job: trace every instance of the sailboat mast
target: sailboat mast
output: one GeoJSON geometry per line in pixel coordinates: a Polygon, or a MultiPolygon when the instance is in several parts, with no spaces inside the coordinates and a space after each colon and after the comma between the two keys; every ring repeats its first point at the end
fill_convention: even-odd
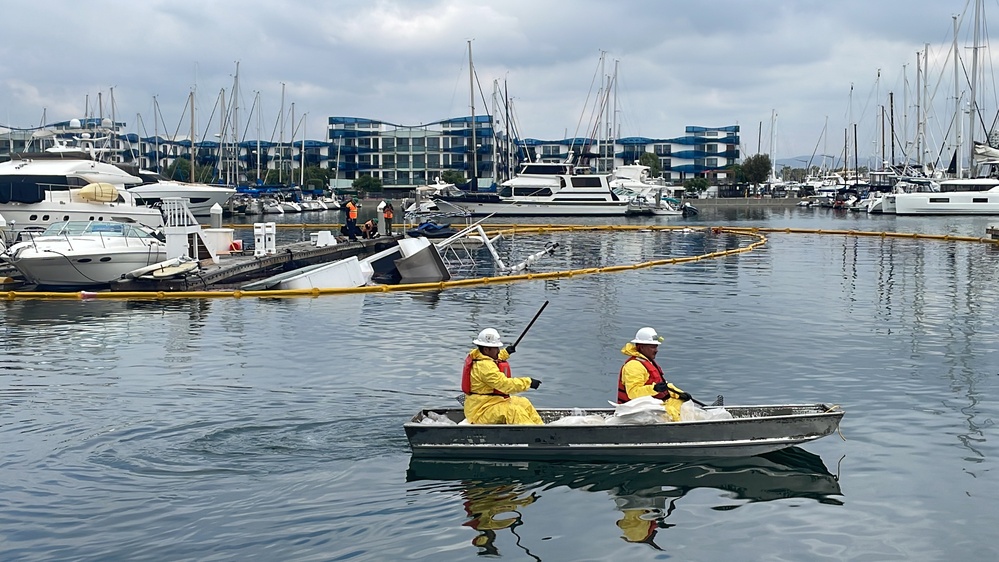
{"type": "Polygon", "coordinates": [[[960,156],[960,151],[961,139],[959,122],[960,116],[960,76],[958,42],[958,16],[952,16],[954,30],[953,47],[954,83],[954,139],[953,146],[956,178],[962,178],[961,167],[960,163],[964,160],[960,156]]]}
{"type": "Polygon", "coordinates": [[[282,89],[279,121],[280,121],[279,141],[278,148],[278,169],[279,173],[278,177],[279,183],[283,183],[283,146],[284,124],[284,111],[285,89],[285,84],[282,82],[282,89]]]}
{"type": "Polygon", "coordinates": [[[975,166],[974,149],[975,123],[977,112],[977,98],[976,96],[978,53],[980,37],[980,18],[981,0],[976,0],[975,7],[974,29],[973,38],[971,80],[970,91],[969,126],[967,135],[969,151],[969,178],[975,173],[974,166],[975,166]]]}
{"type": "Polygon", "coordinates": [[[190,165],[188,182],[193,182],[195,166],[195,109],[194,90],[190,93],[191,119],[191,130],[190,134],[191,140],[190,165]]]}
{"type": "Polygon", "coordinates": [[[304,113],[302,118],[303,128],[303,135],[301,144],[300,155],[300,180],[299,185],[304,188],[304,181],[305,159],[305,142],[307,122],[307,113],[308,112],[304,113]]]}
{"type": "Polygon", "coordinates": [[[254,105],[256,109],[257,122],[256,160],[256,178],[259,182],[261,178],[261,118],[260,95],[259,89],[256,93],[256,97],[254,105]]]}
{"type": "Polygon", "coordinates": [[[474,72],[473,67],[471,39],[468,42],[469,66],[470,100],[471,118],[471,138],[470,177],[470,185],[472,191],[478,191],[477,180],[478,176],[476,158],[476,138],[475,105],[474,72]]]}

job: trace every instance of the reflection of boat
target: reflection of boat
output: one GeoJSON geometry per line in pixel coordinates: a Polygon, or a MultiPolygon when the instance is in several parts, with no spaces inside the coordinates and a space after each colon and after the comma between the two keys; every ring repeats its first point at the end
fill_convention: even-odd
{"type": "Polygon", "coordinates": [[[754,501],[766,501],[798,497],[824,500],[829,496],[842,495],[838,479],[830,473],[820,457],[797,446],[757,456],[703,461],[663,463],[595,463],[531,461],[527,462],[480,461],[411,458],[406,480],[456,480],[482,482],[499,481],[532,484],[543,482],[545,489],[558,486],[591,491],[607,491],[616,496],[665,494],[664,490],[672,487],[681,490],[680,494],[670,493],[674,498],[696,488],[713,488],[732,492],[736,498],[754,501]]]}
{"type": "Polygon", "coordinates": [[[160,262],[167,258],[167,245],[150,230],[133,224],[105,221],[69,221],[51,224],[44,232],[12,246],[3,253],[2,259],[17,268],[25,277],[28,282],[40,285],[68,287],[105,285],[138,268],[160,262]]]}
{"type": "MultiPolygon", "coordinates": [[[[530,555],[529,545],[522,543],[516,530],[518,526],[544,527],[545,521],[531,516],[535,504],[543,501],[548,492],[559,488],[608,493],[620,518],[615,522],[620,538],[628,542],[645,543],[657,550],[663,550],[655,541],[660,530],[674,526],[669,519],[676,509],[676,502],[695,489],[714,489],[728,492],[732,498],[752,502],[759,502],[793,498],[805,498],[828,504],[840,504],[834,496],[842,495],[838,478],[830,473],[820,457],[797,447],[746,458],[664,463],[635,463],[523,462],[411,459],[407,474],[407,482],[423,481],[421,488],[444,487],[448,494],[460,494],[468,520],[464,524],[479,533],[472,541],[481,554],[500,554],[499,532],[507,529],[518,540],[514,543],[530,555]]],[[[607,519],[602,514],[594,513],[593,521],[607,519]]],[[[723,499],[727,508],[731,499],[723,499]]]]}
{"type": "Polygon", "coordinates": [[[777,450],[823,437],[835,431],[843,415],[843,410],[822,404],[804,405],[732,406],[724,408],[734,417],[730,419],[687,421],[645,425],[600,424],[596,425],[547,425],[551,422],[571,415],[597,415],[607,418],[615,412],[611,409],[588,409],[583,411],[567,409],[538,409],[546,425],[481,425],[457,424],[464,419],[463,409],[434,409],[420,411],[404,427],[414,456],[462,458],[547,459],[584,459],[588,460],[669,458],[686,457],[705,458],[750,456],[777,450]],[[446,416],[456,424],[433,423],[431,414],[446,416]]]}

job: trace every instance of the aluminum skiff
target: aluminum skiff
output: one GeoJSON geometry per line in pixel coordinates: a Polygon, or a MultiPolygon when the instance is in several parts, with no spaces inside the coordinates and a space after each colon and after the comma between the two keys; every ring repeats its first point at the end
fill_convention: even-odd
{"type": "Polygon", "coordinates": [[[487,425],[427,423],[430,412],[443,415],[455,422],[464,420],[462,409],[425,409],[416,414],[404,427],[414,457],[538,460],[561,460],[566,459],[616,461],[623,459],[745,457],[775,451],[823,437],[836,431],[845,412],[836,406],[811,404],[799,405],[726,406],[733,419],[678,422],[647,425],[547,425],[548,423],[566,416],[597,414],[606,417],[613,415],[613,409],[538,409],[546,425],[487,425]]]}

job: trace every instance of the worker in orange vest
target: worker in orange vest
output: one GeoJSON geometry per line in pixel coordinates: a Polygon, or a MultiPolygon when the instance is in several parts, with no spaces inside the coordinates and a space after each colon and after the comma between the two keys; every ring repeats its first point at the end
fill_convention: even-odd
{"type": "Polygon", "coordinates": [[[382,211],[385,224],[386,234],[390,236],[392,235],[392,221],[394,217],[394,209],[390,201],[385,201],[385,203],[382,211]]]}
{"type": "Polygon", "coordinates": [[[346,203],[347,214],[346,221],[346,227],[347,235],[350,241],[357,241],[357,228],[356,224],[358,213],[358,199],[355,197],[346,203]]]}

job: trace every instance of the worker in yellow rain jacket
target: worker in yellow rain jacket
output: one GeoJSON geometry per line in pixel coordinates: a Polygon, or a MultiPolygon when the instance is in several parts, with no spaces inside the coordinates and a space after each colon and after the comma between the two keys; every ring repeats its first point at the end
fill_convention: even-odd
{"type": "Polygon", "coordinates": [[[472,342],[478,347],[470,351],[463,365],[461,385],[465,395],[464,410],[466,419],[473,424],[542,424],[543,422],[535,408],[527,398],[512,395],[531,389],[537,389],[541,385],[541,380],[525,377],[513,378],[507,361],[514,348],[500,349],[504,346],[498,332],[491,328],[485,328],[472,342]]]}
{"type": "Polygon", "coordinates": [[[690,395],[666,381],[663,370],[655,361],[659,346],[663,340],[652,327],[642,327],[636,334],[635,338],[625,345],[621,352],[628,356],[619,373],[617,402],[620,404],[639,397],[652,396],[665,402],[665,409],[672,421],[680,421],[680,409],[684,401],[690,400],[690,395]]]}

